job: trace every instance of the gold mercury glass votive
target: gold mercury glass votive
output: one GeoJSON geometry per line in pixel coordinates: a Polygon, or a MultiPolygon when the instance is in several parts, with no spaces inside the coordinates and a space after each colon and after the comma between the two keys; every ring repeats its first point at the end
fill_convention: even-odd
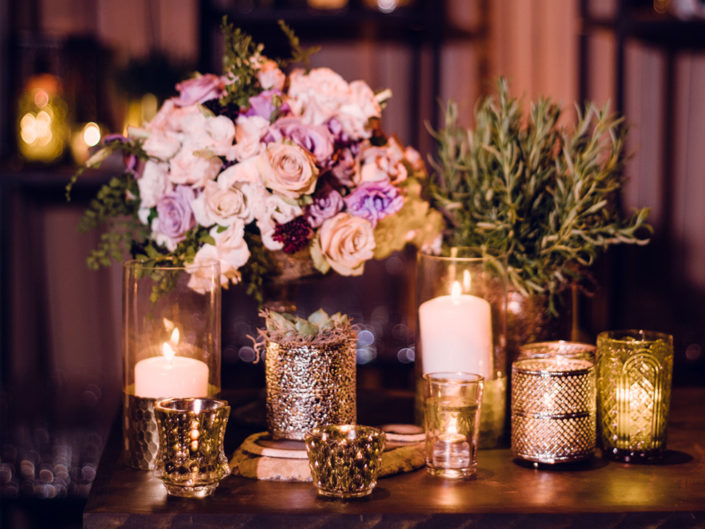
{"type": "Polygon", "coordinates": [[[556,340],[554,341],[535,342],[522,345],[519,349],[519,360],[531,358],[542,358],[553,357],[574,358],[588,360],[595,363],[595,345],[585,343],[562,340],[556,340]]]}
{"type": "Polygon", "coordinates": [[[601,438],[604,456],[626,462],[657,460],[662,457],[666,447],[667,422],[669,414],[673,363],[673,337],[668,334],[644,330],[605,331],[598,335],[597,345],[598,404],[600,416],[601,438]]]}
{"type": "Polygon", "coordinates": [[[211,495],[217,487],[221,479],[230,474],[230,468],[223,447],[223,442],[230,410],[227,401],[205,398],[178,398],[159,401],[154,406],[159,435],[159,448],[156,459],[155,475],[162,480],[169,494],[177,496],[201,498],[211,495]]]}
{"type": "Polygon", "coordinates": [[[537,463],[550,464],[580,461],[593,455],[596,441],[596,396],[594,363],[585,359],[556,356],[521,360],[514,362],[512,366],[511,427],[512,452],[516,457],[537,463]]]}
{"type": "Polygon", "coordinates": [[[385,444],[384,432],[372,427],[359,425],[326,425],[314,429],[306,433],[305,442],[311,474],[319,495],[344,499],[361,497],[369,495],[376,485],[385,444]]]}
{"type": "Polygon", "coordinates": [[[483,388],[483,377],[477,374],[461,372],[441,372],[424,374],[424,417],[426,437],[425,451],[426,455],[426,465],[428,473],[434,476],[456,479],[469,478],[475,475],[477,468],[477,455],[483,388]]]}

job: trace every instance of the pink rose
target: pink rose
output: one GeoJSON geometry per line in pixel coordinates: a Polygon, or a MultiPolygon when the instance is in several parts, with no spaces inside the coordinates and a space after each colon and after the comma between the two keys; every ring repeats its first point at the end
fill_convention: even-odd
{"type": "Polygon", "coordinates": [[[398,141],[392,137],[385,146],[379,147],[366,143],[362,147],[358,157],[359,165],[359,169],[355,176],[355,183],[388,181],[395,185],[404,181],[408,177],[408,172],[404,162],[404,154],[398,141]]]}
{"type": "Polygon", "coordinates": [[[310,152],[321,166],[325,166],[330,163],[334,150],[333,137],[328,128],[324,125],[308,125],[303,123],[300,119],[293,117],[285,117],[279,119],[273,123],[264,139],[269,142],[274,141],[279,141],[283,139],[288,139],[310,152]]]}
{"type": "Polygon", "coordinates": [[[198,146],[186,144],[182,148],[169,162],[169,166],[170,170],[169,175],[170,181],[175,184],[190,185],[196,187],[204,187],[207,181],[215,179],[222,168],[222,162],[218,157],[193,154],[198,150],[198,146]]]}
{"type": "Polygon", "coordinates": [[[199,77],[183,81],[175,85],[180,94],[178,98],[175,98],[175,104],[179,106],[186,106],[204,102],[213,99],[219,98],[225,94],[225,81],[220,77],[213,74],[206,74],[199,77]]]}
{"type": "Polygon", "coordinates": [[[335,271],[342,275],[361,275],[363,271],[365,262],[373,257],[375,243],[372,224],[364,218],[354,216],[347,213],[341,213],[325,221],[319,231],[321,253],[325,259],[335,271]]]}

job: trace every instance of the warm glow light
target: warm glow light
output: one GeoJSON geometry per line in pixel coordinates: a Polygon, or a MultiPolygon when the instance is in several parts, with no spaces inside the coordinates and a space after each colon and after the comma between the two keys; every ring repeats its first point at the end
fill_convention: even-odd
{"type": "Polygon", "coordinates": [[[49,102],[49,95],[46,91],[42,89],[38,89],[34,94],[34,103],[38,108],[42,108],[46,106],[49,102]]]}
{"type": "Polygon", "coordinates": [[[463,272],[463,291],[466,292],[470,292],[471,288],[471,275],[469,270],[465,269],[463,272]]]}
{"type": "Polygon", "coordinates": [[[180,340],[180,332],[177,326],[172,330],[170,341],[177,346],[180,340]]]}
{"type": "Polygon", "coordinates": [[[460,296],[462,291],[460,283],[458,281],[454,281],[451,288],[451,299],[454,301],[459,301],[460,296]]]}
{"type": "Polygon", "coordinates": [[[85,142],[88,147],[92,147],[96,145],[100,142],[101,138],[101,134],[100,127],[94,122],[89,122],[84,126],[83,131],[83,138],[85,142]]]}
{"type": "Polygon", "coordinates": [[[162,355],[168,359],[168,360],[172,360],[173,359],[175,355],[175,351],[174,350],[168,342],[164,342],[162,346],[162,355]]]}
{"type": "Polygon", "coordinates": [[[398,4],[397,0],[377,0],[377,6],[380,11],[384,13],[391,13],[396,9],[398,4]]]}

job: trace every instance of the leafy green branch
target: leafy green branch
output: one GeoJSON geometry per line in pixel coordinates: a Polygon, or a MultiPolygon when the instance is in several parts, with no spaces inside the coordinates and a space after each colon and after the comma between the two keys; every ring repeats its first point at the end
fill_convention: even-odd
{"type": "Polygon", "coordinates": [[[544,97],[532,103],[526,117],[520,100],[509,96],[506,80],[499,80],[497,95],[486,98],[475,111],[475,129],[467,129],[459,125],[457,107],[452,101],[446,108],[444,128],[431,132],[438,145],[436,157],[430,161],[436,175],[431,184],[432,203],[444,214],[448,228],[445,234],[445,243],[456,246],[468,246],[487,256],[503,256],[507,261],[507,274],[513,287],[523,294],[554,295],[569,284],[581,281],[599,253],[616,244],[647,244],[651,228],[646,222],[648,209],[639,209],[627,217],[621,216],[617,202],[618,194],[624,184],[623,168],[626,131],[623,120],[609,113],[608,107],[600,109],[589,103],[584,109],[577,107],[576,125],[571,129],[559,126],[561,111],[559,106],[544,97]]]}

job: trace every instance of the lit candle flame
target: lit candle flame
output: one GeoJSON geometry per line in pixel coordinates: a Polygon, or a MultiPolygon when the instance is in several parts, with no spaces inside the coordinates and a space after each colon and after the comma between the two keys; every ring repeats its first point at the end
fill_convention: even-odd
{"type": "Polygon", "coordinates": [[[175,327],[172,332],[171,334],[170,341],[177,346],[180,340],[180,332],[178,327],[175,327]]]}
{"type": "Polygon", "coordinates": [[[168,342],[164,342],[162,346],[162,355],[171,361],[174,357],[175,356],[175,352],[174,350],[168,342]]]}

